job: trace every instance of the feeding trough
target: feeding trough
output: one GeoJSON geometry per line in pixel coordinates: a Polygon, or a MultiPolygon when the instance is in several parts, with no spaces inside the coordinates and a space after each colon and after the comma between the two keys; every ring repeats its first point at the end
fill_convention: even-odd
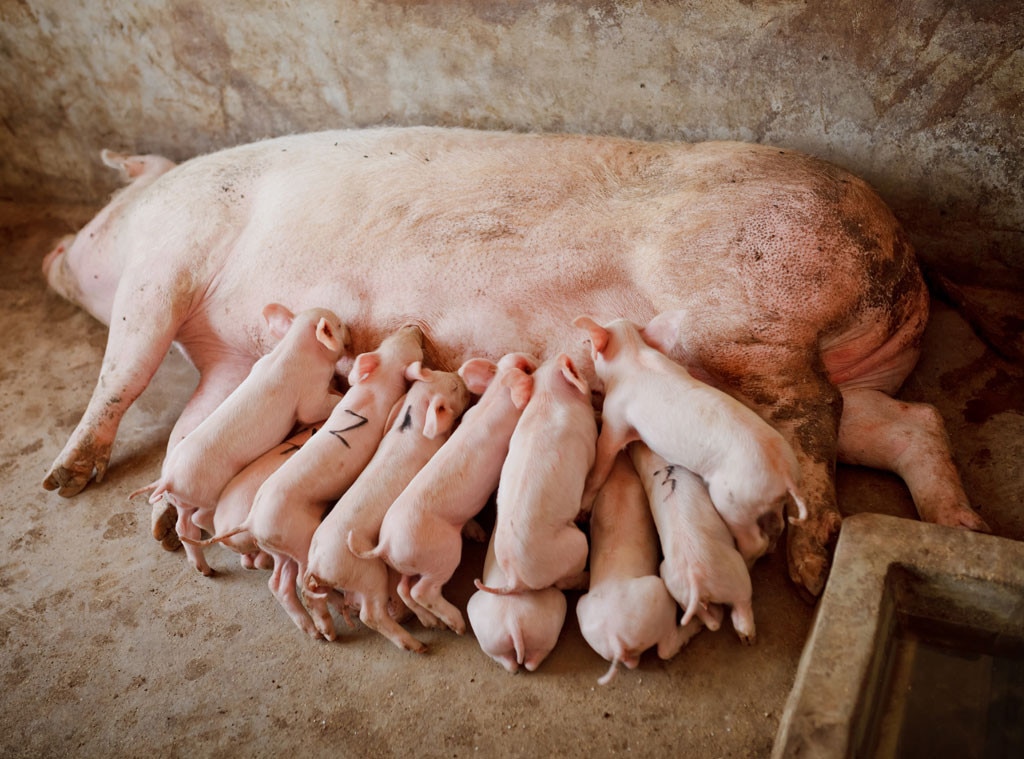
{"type": "Polygon", "coordinates": [[[860,514],[844,520],[832,572],[798,668],[796,682],[788,700],[774,746],[773,757],[1024,756],[1024,543],[877,514],[860,514]]]}

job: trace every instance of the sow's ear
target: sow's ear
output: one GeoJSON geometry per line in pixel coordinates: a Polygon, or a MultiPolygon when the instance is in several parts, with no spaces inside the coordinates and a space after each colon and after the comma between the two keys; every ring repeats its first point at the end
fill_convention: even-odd
{"type": "Polygon", "coordinates": [[[584,396],[589,399],[590,392],[589,385],[578,371],[568,355],[562,354],[557,359],[562,375],[570,385],[574,387],[584,396]]]}
{"type": "Polygon", "coordinates": [[[277,303],[270,303],[263,310],[262,314],[269,328],[272,335],[279,340],[283,338],[291,326],[294,319],[294,315],[291,311],[281,304],[277,303]]]}
{"type": "Polygon", "coordinates": [[[574,326],[587,330],[590,334],[593,350],[595,354],[601,353],[606,349],[609,339],[609,335],[608,331],[589,316],[579,316],[573,321],[574,326]]]}
{"type": "Polygon", "coordinates": [[[681,345],[683,328],[687,322],[688,311],[683,309],[663,312],[655,316],[640,332],[641,337],[646,344],[670,356],[674,349],[681,345]]]}
{"type": "Polygon", "coordinates": [[[478,396],[482,395],[497,372],[497,365],[485,358],[474,358],[468,360],[458,369],[458,373],[471,393],[478,396]]]}
{"type": "Polygon", "coordinates": [[[145,169],[145,162],[143,156],[132,156],[111,151],[107,149],[101,150],[101,159],[106,166],[118,170],[121,176],[122,180],[126,182],[142,174],[145,169]]]}

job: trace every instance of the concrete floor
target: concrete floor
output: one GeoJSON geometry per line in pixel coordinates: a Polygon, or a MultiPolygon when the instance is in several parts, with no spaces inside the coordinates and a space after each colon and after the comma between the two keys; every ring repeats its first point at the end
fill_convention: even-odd
{"type": "MultiPolygon", "coordinates": [[[[637,671],[623,671],[605,688],[595,682],[608,666],[580,637],[571,596],[569,618],[557,648],[536,673],[509,675],[480,651],[472,637],[410,627],[431,649],[421,657],[400,650],[359,626],[334,643],[315,643],[296,630],[265,588],[266,573],[241,570],[234,554],[215,548],[207,553],[218,576],[206,579],[188,567],[182,553],[166,554],[149,536],[149,505],[126,496],[156,477],[169,431],[197,378],[179,353],[172,351],[151,385],[124,418],[106,481],[67,501],[39,485],[84,410],[96,379],[106,339],[106,327],[45,289],[39,263],[57,236],[82,224],[94,209],[0,205],[3,274],[0,278],[0,430],[0,649],[0,756],[262,756],[291,751],[301,755],[456,757],[534,755],[765,756],[771,747],[813,613],[787,580],[783,551],[758,562],[753,574],[758,644],[744,648],[730,631],[702,632],[670,663],[648,653],[637,671]]],[[[937,302],[921,361],[901,397],[936,403],[946,419],[968,492],[999,535],[1024,540],[1024,371],[994,356],[955,311],[937,302]]],[[[844,514],[866,511],[913,517],[913,508],[901,481],[890,475],[840,467],[837,485],[844,514]]],[[[470,544],[447,594],[463,609],[483,559],[483,546],[470,544]]]]}

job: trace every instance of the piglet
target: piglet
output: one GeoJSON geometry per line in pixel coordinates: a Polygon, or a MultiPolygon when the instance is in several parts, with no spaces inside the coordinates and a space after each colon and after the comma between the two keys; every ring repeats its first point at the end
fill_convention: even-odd
{"type": "MultiPolygon", "coordinates": [[[[196,512],[191,519],[201,529],[212,535],[222,535],[233,531],[247,519],[257,491],[266,479],[284,464],[317,431],[314,425],[301,430],[248,465],[231,480],[221,493],[215,510],[204,509],[196,512]]],[[[272,569],[273,560],[261,551],[250,533],[240,532],[222,541],[222,545],[239,554],[241,565],[245,568],[272,569]]]]}
{"type": "Polygon", "coordinates": [[[177,510],[176,531],[184,543],[191,564],[206,576],[212,574],[201,549],[194,542],[200,531],[192,519],[194,512],[214,509],[222,490],[245,466],[282,441],[297,422],[309,424],[326,419],[341,398],[331,390],[335,366],[345,351],[348,340],[348,329],[333,313],[325,309],[311,309],[294,315],[282,305],[271,303],[264,308],[263,315],[272,334],[281,340],[271,352],[257,361],[243,382],[205,419],[174,448],[164,461],[160,479],[131,495],[151,490],[150,504],[166,498],[177,510]]]}
{"type": "Polygon", "coordinates": [[[595,502],[590,521],[591,543],[589,591],[580,598],[577,605],[577,615],[583,637],[594,650],[611,663],[609,671],[597,681],[603,685],[613,678],[620,663],[631,669],[638,667],[641,653],[656,645],[659,658],[670,659],[700,628],[700,622],[684,619],[682,625],[677,624],[678,608],[658,572],[658,538],[645,491],[634,467],[625,453],[620,453],[595,502]]]}
{"type": "Polygon", "coordinates": [[[482,509],[497,486],[510,439],[529,396],[536,361],[526,354],[512,353],[502,357],[496,366],[485,359],[469,359],[458,370],[474,394],[482,390],[480,400],[466,412],[460,426],[422,470],[416,475],[387,512],[382,522],[376,548],[368,540],[360,545],[360,536],[350,531],[349,548],[361,558],[381,558],[404,575],[398,587],[399,594],[424,625],[432,625],[434,616],[459,635],[465,632],[465,622],[460,611],[443,597],[442,589],[457,569],[461,558],[463,526],[482,509]]]}
{"type": "Polygon", "coordinates": [[[665,558],[661,566],[661,575],[671,594],[686,609],[683,624],[697,616],[711,629],[717,629],[722,610],[709,608],[709,604],[731,605],[733,626],[741,641],[751,645],[756,639],[752,602],[752,586],[748,569],[727,527],[715,508],[701,479],[685,468],[669,463],[641,443],[632,443],[628,449],[647,494],[665,558]]]}
{"type": "MultiPolygon", "coordinates": [[[[564,592],[552,586],[539,590],[529,590],[516,594],[500,595],[478,590],[470,598],[467,605],[467,614],[474,633],[481,648],[486,654],[510,672],[515,673],[521,667],[534,672],[556,645],[565,620],[567,604],[564,592]]],[[[493,533],[483,567],[483,581],[497,588],[506,584],[506,578],[495,559],[493,533]]]]}
{"type": "Polygon", "coordinates": [[[417,326],[407,326],[385,339],[376,351],[358,355],[348,378],[351,387],[321,427],[302,448],[264,482],[257,492],[249,517],[232,532],[212,538],[202,544],[222,541],[244,531],[251,533],[260,549],[274,558],[274,570],[267,585],[297,626],[312,637],[321,638],[320,630],[333,629],[330,620],[321,619],[314,623],[299,599],[296,591],[298,578],[304,577],[310,542],[326,511],[351,485],[367,465],[383,437],[385,426],[392,409],[406,390],[406,368],[422,359],[422,332],[417,326]]]}
{"type": "Polygon", "coordinates": [[[587,538],[576,525],[587,474],[593,463],[598,432],[588,384],[567,355],[562,354],[543,364],[534,375],[533,392],[511,439],[508,454],[501,472],[497,498],[497,519],[495,527],[495,558],[507,580],[504,586],[492,587],[476,580],[478,589],[496,593],[510,593],[555,586],[578,587],[583,579],[587,556],[587,538]]]}
{"type": "MultiPolygon", "coordinates": [[[[448,438],[454,424],[470,400],[469,390],[457,373],[429,370],[414,362],[406,372],[406,378],[413,381],[408,393],[395,408],[394,420],[370,462],[313,534],[306,571],[303,580],[303,594],[308,607],[319,606],[320,612],[312,614],[317,625],[331,617],[325,611],[328,588],[344,592],[346,605],[358,607],[363,624],[384,635],[398,647],[420,653],[425,651],[425,646],[414,638],[393,619],[398,610],[389,611],[389,568],[382,559],[360,558],[347,549],[347,536],[352,531],[360,541],[376,541],[385,513],[406,486],[448,438]]],[[[320,633],[329,640],[336,638],[332,628],[320,628],[320,633]]]]}
{"type": "Polygon", "coordinates": [[[800,476],[797,459],[786,440],[752,410],[725,393],[693,378],[687,370],[644,342],[636,325],[622,318],[604,326],[583,315],[573,323],[589,331],[595,371],[604,384],[602,424],[594,466],[587,483],[585,506],[590,504],[610,470],[618,452],[629,442],[639,439],[664,458],[701,476],[707,484],[711,499],[729,527],[745,560],[749,563],[773,548],[784,526],[783,513],[788,500],[792,497],[802,520],[808,514],[798,488],[800,476]]]}

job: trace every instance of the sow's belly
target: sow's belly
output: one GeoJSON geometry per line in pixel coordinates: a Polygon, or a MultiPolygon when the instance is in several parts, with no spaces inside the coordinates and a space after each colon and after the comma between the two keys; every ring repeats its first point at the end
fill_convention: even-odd
{"type": "Polygon", "coordinates": [[[404,322],[418,322],[428,337],[428,357],[441,368],[453,368],[472,355],[495,357],[516,349],[543,357],[567,351],[593,380],[584,333],[570,326],[575,317],[586,312],[601,321],[624,316],[644,325],[656,313],[683,308],[690,314],[683,337],[697,358],[713,365],[718,344],[762,344],[814,349],[825,340],[847,369],[880,349],[919,308],[919,294],[905,282],[920,275],[891,213],[865,184],[829,164],[794,153],[740,143],[672,144],[585,137],[497,134],[455,130],[415,129],[322,133],[268,141],[195,159],[162,177],[152,188],[167,200],[188,192],[201,212],[177,219],[150,218],[190,236],[165,254],[180,257],[182,249],[208,251],[206,302],[183,332],[200,335],[207,327],[235,346],[259,343],[258,313],[267,302],[278,300],[295,309],[316,306],[332,308],[351,326],[356,352],[368,350],[404,322]]]}

